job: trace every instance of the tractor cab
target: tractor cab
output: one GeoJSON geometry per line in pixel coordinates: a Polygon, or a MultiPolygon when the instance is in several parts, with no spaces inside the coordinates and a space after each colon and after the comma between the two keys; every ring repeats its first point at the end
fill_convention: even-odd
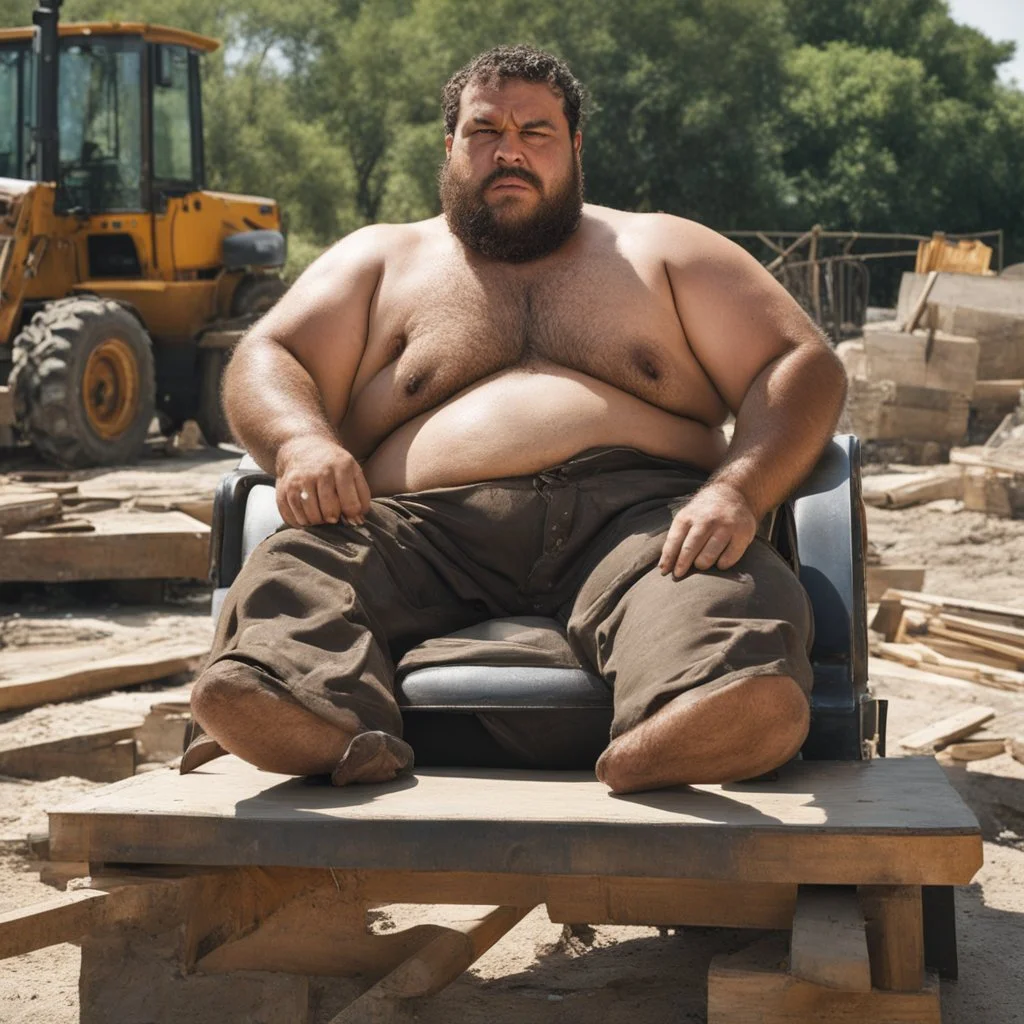
{"type": "Polygon", "coordinates": [[[133,22],[65,24],[58,20],[62,0],[38,0],[31,27],[0,30],[0,385],[9,378],[12,420],[0,419],[0,430],[30,440],[42,455],[68,465],[110,464],[138,455],[154,414],[167,433],[194,417],[213,444],[231,437],[219,403],[219,380],[233,343],[285,290],[278,272],[286,257],[280,211],[274,199],[207,190],[204,169],[200,60],[220,45],[216,40],[184,30],[133,22]]]}
{"type": "MultiPolygon", "coordinates": [[[[168,196],[186,194],[204,188],[199,56],[216,48],[217,41],[190,33],[136,24],[93,25],[60,26],[57,113],[58,154],[54,213],[86,215],[139,212],[158,209],[168,196]]],[[[35,80],[37,59],[29,29],[0,30],[0,177],[41,180],[39,147],[33,145],[38,123],[35,80]]]]}

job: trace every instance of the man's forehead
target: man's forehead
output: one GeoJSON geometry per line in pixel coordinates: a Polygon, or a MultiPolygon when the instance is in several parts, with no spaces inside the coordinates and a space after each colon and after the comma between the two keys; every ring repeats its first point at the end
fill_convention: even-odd
{"type": "Polygon", "coordinates": [[[563,107],[562,97],[546,82],[533,82],[510,78],[493,82],[470,81],[465,87],[460,98],[460,123],[469,118],[495,119],[511,116],[518,122],[547,119],[556,124],[567,123],[563,107]]]}

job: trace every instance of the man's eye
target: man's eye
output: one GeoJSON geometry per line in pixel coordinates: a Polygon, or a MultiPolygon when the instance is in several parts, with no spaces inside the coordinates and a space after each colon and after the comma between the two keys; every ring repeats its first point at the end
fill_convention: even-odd
{"type": "Polygon", "coordinates": [[[496,134],[496,130],[492,129],[485,129],[481,128],[476,130],[476,134],[496,134]]]}

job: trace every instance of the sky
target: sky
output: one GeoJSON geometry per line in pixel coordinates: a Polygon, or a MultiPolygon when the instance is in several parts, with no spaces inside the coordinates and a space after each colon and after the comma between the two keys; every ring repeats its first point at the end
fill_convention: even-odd
{"type": "Polygon", "coordinates": [[[957,21],[977,28],[996,41],[1010,40],[1017,42],[1017,53],[1012,61],[1001,66],[999,73],[1002,80],[1008,82],[1015,79],[1020,87],[1024,89],[1024,0],[947,0],[953,17],[957,21]]]}

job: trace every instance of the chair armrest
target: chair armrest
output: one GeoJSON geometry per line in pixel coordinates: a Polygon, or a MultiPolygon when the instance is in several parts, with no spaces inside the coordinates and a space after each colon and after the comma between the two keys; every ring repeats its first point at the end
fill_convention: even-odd
{"type": "Polygon", "coordinates": [[[259,468],[250,456],[246,454],[233,472],[224,476],[219,483],[215,493],[213,517],[211,526],[210,579],[216,589],[228,588],[241,569],[246,505],[252,488],[258,485],[274,485],[274,479],[259,468]]]}
{"type": "MultiPolygon", "coordinates": [[[[814,712],[823,721],[833,716],[852,722],[863,718],[862,735],[867,739],[876,732],[871,723],[876,711],[867,694],[867,617],[865,583],[864,521],[861,491],[859,439],[851,435],[837,435],[828,445],[814,469],[790,499],[795,526],[800,578],[813,606],[815,636],[810,658],[815,669],[814,712]]],[[[838,731],[825,744],[840,743],[838,731]]],[[[845,756],[837,752],[826,756],[845,756]]]]}

